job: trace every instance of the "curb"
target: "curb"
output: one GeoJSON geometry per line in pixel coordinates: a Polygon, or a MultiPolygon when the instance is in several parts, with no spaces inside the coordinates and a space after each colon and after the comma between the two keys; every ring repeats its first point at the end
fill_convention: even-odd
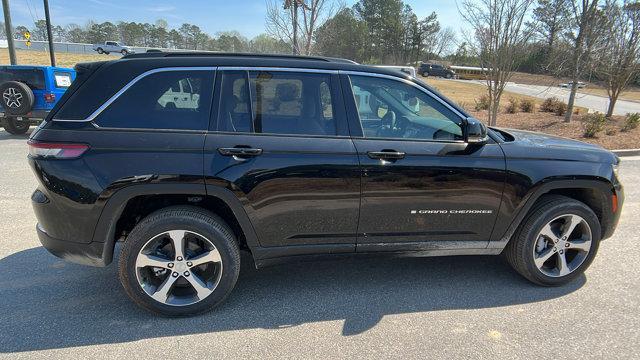
{"type": "Polygon", "coordinates": [[[640,155],[640,149],[625,149],[623,150],[611,150],[612,152],[618,156],[635,156],[640,155]]]}

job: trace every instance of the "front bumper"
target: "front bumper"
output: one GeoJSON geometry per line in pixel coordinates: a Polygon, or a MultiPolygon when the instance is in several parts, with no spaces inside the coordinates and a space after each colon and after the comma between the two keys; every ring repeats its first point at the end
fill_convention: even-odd
{"type": "Polygon", "coordinates": [[[51,237],[41,228],[39,223],[36,228],[39,239],[44,248],[48,250],[52,254],[67,261],[79,264],[100,267],[106,266],[102,257],[104,243],[91,242],[89,243],[80,243],[62,240],[51,237]]]}

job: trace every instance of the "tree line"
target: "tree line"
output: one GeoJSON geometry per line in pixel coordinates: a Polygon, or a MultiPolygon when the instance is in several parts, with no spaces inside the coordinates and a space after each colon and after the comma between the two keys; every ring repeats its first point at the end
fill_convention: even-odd
{"type": "MultiPolygon", "coordinates": [[[[57,25],[52,27],[53,40],[57,42],[92,43],[101,43],[105,41],[119,41],[131,46],[193,50],[235,52],[284,53],[290,52],[291,45],[266,34],[261,34],[251,39],[244,36],[237,31],[225,31],[212,35],[208,34],[196,25],[185,23],[179,27],[171,29],[165,20],[161,19],[152,24],[120,21],[115,23],[107,21],[100,23],[90,21],[84,25],[70,24],[64,27],[57,25]]],[[[21,25],[15,27],[13,34],[15,39],[24,39],[24,34],[28,31],[31,35],[31,40],[47,41],[46,25],[44,20],[37,20],[31,28],[21,25]]],[[[3,23],[0,36],[5,36],[3,23]]]]}

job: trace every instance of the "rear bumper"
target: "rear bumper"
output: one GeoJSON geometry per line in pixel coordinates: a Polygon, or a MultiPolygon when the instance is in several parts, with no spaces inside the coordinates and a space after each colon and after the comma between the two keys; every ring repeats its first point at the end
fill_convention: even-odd
{"type": "Polygon", "coordinates": [[[0,118],[16,118],[19,120],[30,120],[39,121],[44,119],[49,114],[50,110],[34,110],[26,114],[22,115],[12,115],[5,113],[3,109],[0,109],[0,118]]]}
{"type": "Polygon", "coordinates": [[[48,250],[52,254],[67,261],[79,264],[100,267],[104,267],[106,265],[102,256],[104,243],[91,242],[89,243],[80,243],[62,240],[51,237],[41,228],[39,223],[36,228],[39,239],[44,248],[48,250]]]}

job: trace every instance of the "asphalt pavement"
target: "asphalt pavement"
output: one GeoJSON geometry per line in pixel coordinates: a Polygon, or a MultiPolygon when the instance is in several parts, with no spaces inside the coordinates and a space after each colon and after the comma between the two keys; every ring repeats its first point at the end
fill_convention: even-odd
{"type": "Polygon", "coordinates": [[[538,287],[521,278],[500,257],[386,258],[353,258],[287,265],[255,270],[245,256],[238,284],[228,301],[215,311],[192,318],[170,319],[154,316],[138,308],[128,300],[117,280],[115,267],[93,268],[62,262],[39,246],[35,230],[36,221],[28,199],[37,183],[26,162],[27,145],[24,137],[13,137],[0,130],[0,358],[196,359],[201,358],[497,358],[636,359],[640,358],[640,194],[640,157],[624,158],[620,171],[626,190],[626,200],[620,225],[614,237],[602,243],[596,259],[586,274],[567,286],[552,288],[538,287]]]}

